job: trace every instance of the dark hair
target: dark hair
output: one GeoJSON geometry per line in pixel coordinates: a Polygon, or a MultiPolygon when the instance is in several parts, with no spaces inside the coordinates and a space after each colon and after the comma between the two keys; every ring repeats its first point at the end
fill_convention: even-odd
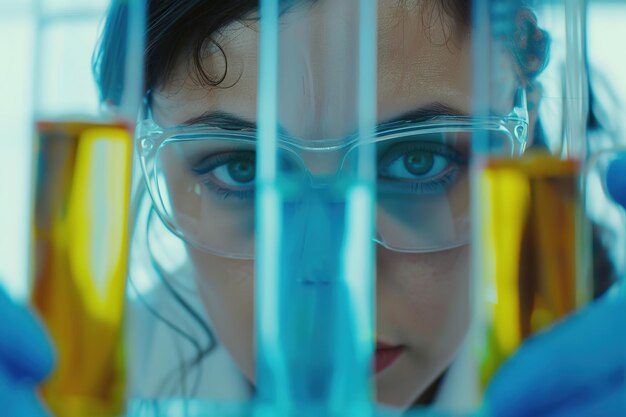
{"type": "MultiPolygon", "coordinates": [[[[188,58],[193,65],[193,73],[201,84],[211,86],[216,86],[223,82],[226,76],[228,60],[216,37],[220,30],[233,21],[243,20],[258,8],[259,0],[184,0],[154,0],[148,2],[145,52],[144,61],[146,89],[150,89],[166,81],[182,57],[188,58]],[[220,74],[209,74],[202,65],[208,47],[216,48],[222,55],[226,64],[226,70],[220,74]]],[[[102,101],[116,102],[121,86],[110,81],[124,78],[113,75],[120,69],[115,64],[123,49],[123,29],[120,24],[126,17],[128,5],[124,2],[115,2],[109,14],[100,44],[94,57],[94,73],[99,85],[102,101]]],[[[431,0],[434,13],[443,14],[450,18],[460,28],[468,28],[470,23],[471,0],[431,0]]]]}
{"type": "MultiPolygon", "coordinates": [[[[149,89],[166,82],[181,59],[191,63],[192,74],[201,85],[218,86],[225,80],[228,69],[228,59],[217,39],[220,29],[237,20],[246,20],[259,6],[258,0],[148,0],[145,55],[144,60],[145,89],[149,89]],[[218,74],[210,74],[203,65],[208,50],[217,50],[224,58],[225,70],[218,74]]],[[[540,29],[532,13],[523,0],[508,0],[506,9],[511,11],[510,15],[496,17],[507,20],[516,27],[510,34],[509,46],[525,78],[534,78],[546,65],[550,41],[546,32],[540,29]],[[522,22],[516,22],[521,14],[520,9],[528,12],[522,22]]],[[[116,103],[119,98],[124,77],[120,73],[119,58],[123,52],[125,29],[121,24],[125,19],[128,7],[127,2],[115,2],[108,16],[101,43],[94,57],[94,73],[99,85],[102,101],[116,103]]],[[[428,20],[455,26],[447,30],[448,34],[466,33],[470,29],[472,0],[426,0],[422,3],[428,20]]],[[[285,4],[304,1],[313,2],[318,0],[282,0],[285,4]]],[[[410,0],[397,0],[399,6],[410,0]]]]}

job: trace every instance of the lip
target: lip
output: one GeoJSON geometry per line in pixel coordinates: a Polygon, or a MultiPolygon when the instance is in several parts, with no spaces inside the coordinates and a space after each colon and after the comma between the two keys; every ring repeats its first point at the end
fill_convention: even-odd
{"type": "Polygon", "coordinates": [[[381,372],[393,364],[404,351],[405,347],[401,345],[393,345],[378,341],[377,340],[375,348],[374,366],[374,372],[377,374],[381,372]]]}

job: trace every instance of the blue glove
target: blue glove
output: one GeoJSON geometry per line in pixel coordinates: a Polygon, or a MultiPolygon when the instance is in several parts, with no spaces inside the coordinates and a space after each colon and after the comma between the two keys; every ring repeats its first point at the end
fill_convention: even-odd
{"type": "Polygon", "coordinates": [[[606,178],[606,184],[608,193],[614,201],[626,208],[626,153],[622,153],[618,158],[614,159],[607,169],[606,178]]]}
{"type": "Polygon", "coordinates": [[[53,351],[47,337],[33,316],[26,310],[15,305],[0,287],[0,415],[16,417],[43,417],[48,415],[37,396],[35,389],[37,384],[47,376],[53,368],[54,358],[53,351]]]}
{"type": "MultiPolygon", "coordinates": [[[[486,394],[487,407],[493,417],[539,417],[543,416],[560,417],[625,417],[626,413],[626,295],[623,287],[620,295],[615,287],[613,293],[605,296],[549,331],[528,340],[520,349],[500,370],[491,383],[486,394]]],[[[614,160],[607,170],[606,179],[607,190],[612,199],[626,208],[626,156],[614,160]]]]}
{"type": "Polygon", "coordinates": [[[626,300],[621,294],[612,294],[602,298],[545,333],[529,339],[511,359],[506,362],[492,381],[486,393],[487,407],[493,417],[562,417],[626,417],[626,300]]]}

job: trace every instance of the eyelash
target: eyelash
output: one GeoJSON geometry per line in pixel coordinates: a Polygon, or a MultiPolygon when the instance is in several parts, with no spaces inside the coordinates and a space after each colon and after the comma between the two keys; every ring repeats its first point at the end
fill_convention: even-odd
{"type": "Polygon", "coordinates": [[[379,154],[379,173],[390,168],[391,164],[396,163],[402,158],[407,156],[410,152],[421,151],[432,155],[439,158],[445,158],[447,165],[443,173],[437,175],[438,178],[426,178],[422,179],[416,178],[412,181],[382,176],[382,183],[379,176],[380,189],[386,186],[386,191],[415,193],[418,194],[435,194],[444,191],[455,182],[463,167],[467,165],[467,160],[459,151],[452,147],[439,142],[428,142],[423,141],[405,141],[392,145],[379,154]]]}
{"type": "Polygon", "coordinates": [[[236,190],[223,187],[217,184],[215,180],[207,178],[213,174],[215,170],[231,162],[244,159],[246,156],[248,161],[254,161],[255,155],[255,151],[224,151],[226,152],[214,153],[203,158],[198,162],[192,165],[191,171],[200,177],[201,182],[210,190],[220,197],[225,200],[231,197],[235,197],[242,200],[250,198],[254,195],[254,187],[243,190],[236,190]]]}
{"type": "MultiPolygon", "coordinates": [[[[379,168],[379,182],[386,187],[387,191],[404,192],[422,194],[433,194],[441,192],[454,183],[463,167],[467,165],[467,159],[457,150],[440,142],[404,141],[393,145],[383,151],[379,152],[378,162],[379,168]],[[422,180],[406,181],[386,177],[380,173],[388,168],[390,164],[396,162],[408,153],[416,151],[422,151],[445,159],[448,164],[455,164],[451,167],[446,167],[446,171],[437,178],[426,178],[422,180]]],[[[231,162],[244,159],[254,160],[255,151],[250,150],[246,151],[226,151],[209,155],[193,165],[191,171],[200,177],[202,184],[224,200],[234,197],[243,200],[249,199],[254,196],[254,186],[242,190],[238,190],[221,186],[214,179],[208,178],[215,170],[231,162]]]]}

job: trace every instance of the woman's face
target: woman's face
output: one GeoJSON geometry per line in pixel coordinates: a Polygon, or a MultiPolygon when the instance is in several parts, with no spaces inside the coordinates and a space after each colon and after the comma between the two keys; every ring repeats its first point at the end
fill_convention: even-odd
{"type": "MultiPolygon", "coordinates": [[[[378,402],[405,408],[415,402],[450,364],[464,337],[468,324],[468,246],[431,253],[400,253],[378,246],[376,258],[376,341],[397,347],[401,354],[389,365],[375,374],[378,402]]],[[[382,123],[414,110],[436,103],[469,115],[471,79],[469,37],[457,34],[455,25],[437,12],[426,11],[422,2],[379,1],[378,57],[378,122],[382,123]]],[[[181,61],[169,81],[153,92],[154,119],[162,126],[183,124],[209,112],[225,113],[253,123],[256,117],[258,24],[233,23],[223,30],[219,42],[228,60],[228,71],[221,87],[200,87],[189,63],[181,61]]],[[[254,301],[253,261],[230,259],[209,254],[189,246],[188,250],[200,293],[219,339],[230,352],[242,371],[252,382],[255,378],[254,351],[253,347],[254,301]]],[[[302,94],[304,105],[325,109],[309,120],[280,120],[290,135],[303,138],[312,137],[311,126],[319,127],[319,114],[331,114],[334,102],[321,91],[310,89],[302,94]]],[[[225,69],[223,55],[216,53],[207,55],[204,64],[209,74],[221,74],[225,69]]],[[[345,133],[346,126],[333,126],[334,132],[321,132],[328,137],[345,133]]],[[[307,14],[324,13],[324,6],[307,9],[307,14]]]]}

